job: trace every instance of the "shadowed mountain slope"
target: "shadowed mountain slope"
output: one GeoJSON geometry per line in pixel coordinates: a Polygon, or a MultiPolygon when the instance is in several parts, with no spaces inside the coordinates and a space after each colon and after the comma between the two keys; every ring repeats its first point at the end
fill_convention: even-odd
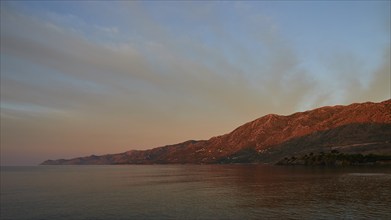
{"type": "Polygon", "coordinates": [[[345,152],[378,153],[391,153],[391,100],[378,103],[371,102],[341,106],[324,107],[304,112],[300,112],[287,116],[283,116],[271,114],[247,123],[227,134],[200,141],[187,141],[182,143],[155,148],[148,150],[133,150],[122,153],[99,156],[90,156],[71,159],[47,160],[41,164],[47,165],[68,164],[153,164],[182,163],[228,163],[261,162],[273,163],[284,157],[313,151],[315,152],[326,151],[330,149],[338,149],[345,152]]]}

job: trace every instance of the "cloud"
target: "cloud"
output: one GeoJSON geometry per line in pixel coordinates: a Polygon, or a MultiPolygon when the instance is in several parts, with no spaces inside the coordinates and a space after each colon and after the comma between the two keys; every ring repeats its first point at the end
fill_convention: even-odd
{"type": "MultiPolygon", "coordinates": [[[[264,92],[270,91],[274,88],[281,88],[281,96],[290,94],[292,88],[280,85],[284,80],[289,80],[297,63],[293,54],[287,46],[282,45],[278,42],[263,42],[268,48],[268,53],[273,53],[268,60],[269,68],[257,74],[265,82],[258,81],[259,85],[252,87],[241,74],[244,70],[239,69],[225,59],[223,54],[211,54],[206,59],[206,55],[214,48],[199,49],[198,45],[175,45],[176,39],[169,36],[160,40],[162,28],[157,28],[159,40],[154,45],[150,43],[136,47],[131,44],[109,47],[92,42],[70,31],[64,33],[51,28],[38,22],[27,18],[19,17],[15,24],[7,24],[12,25],[29,26],[32,33],[39,32],[45,39],[45,43],[24,37],[10,36],[6,33],[3,37],[5,43],[3,52],[19,57],[79,79],[104,85],[117,91],[121,89],[126,93],[130,84],[136,84],[154,87],[155,89],[176,90],[172,93],[179,92],[195,96],[205,100],[218,103],[227,109],[232,109],[239,112],[243,112],[246,101],[269,98],[270,94],[257,94],[260,86],[264,92]],[[189,47],[198,59],[202,58],[201,62],[196,62],[181,54],[181,46],[189,47]],[[214,70],[204,63],[215,61],[222,65],[214,70]],[[243,106],[239,107],[233,103],[243,100],[243,106]],[[221,71],[225,71],[222,78],[221,71]],[[230,101],[231,97],[237,101],[230,101]],[[60,46],[55,44],[61,42],[60,46]]],[[[153,28],[159,26],[146,17],[144,22],[153,28]]],[[[296,89],[309,87],[305,85],[300,85],[296,89]]],[[[229,39],[228,33],[218,33],[225,36],[229,39]]],[[[221,41],[233,41],[222,37],[221,41]]],[[[303,80],[297,83],[309,84],[303,80]]],[[[242,54],[246,55],[246,51],[242,48],[242,54]]],[[[279,37],[270,36],[274,39],[279,37]]]]}
{"type": "MultiPolygon", "coordinates": [[[[391,48],[387,47],[384,52],[383,59],[380,66],[373,72],[372,78],[369,82],[369,87],[361,88],[360,95],[362,100],[368,100],[381,101],[386,100],[391,98],[391,58],[390,54],[391,48]]],[[[357,91],[352,91],[351,94],[353,94],[357,91]]],[[[355,99],[352,96],[351,99],[355,99]]]]}

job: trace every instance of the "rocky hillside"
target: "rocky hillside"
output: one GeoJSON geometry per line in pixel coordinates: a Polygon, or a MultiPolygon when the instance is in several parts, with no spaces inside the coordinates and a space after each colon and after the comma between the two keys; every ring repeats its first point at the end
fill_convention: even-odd
{"type": "Polygon", "coordinates": [[[122,153],[99,156],[90,156],[71,159],[47,160],[41,164],[47,165],[68,164],[156,164],[179,163],[234,163],[255,162],[274,163],[285,157],[312,152],[328,151],[332,149],[337,149],[342,152],[391,154],[391,100],[378,103],[371,102],[341,106],[324,107],[308,111],[285,116],[270,114],[245,124],[227,134],[200,141],[190,141],[141,151],[133,150],[122,153]]]}

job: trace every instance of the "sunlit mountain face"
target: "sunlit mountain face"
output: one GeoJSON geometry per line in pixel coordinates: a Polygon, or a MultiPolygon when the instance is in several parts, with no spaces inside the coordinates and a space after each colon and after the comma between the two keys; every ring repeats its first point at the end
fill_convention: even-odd
{"type": "Polygon", "coordinates": [[[274,163],[285,157],[307,153],[337,151],[348,153],[375,153],[391,155],[391,100],[378,103],[365,103],[342,106],[324,107],[304,112],[300,112],[286,116],[270,114],[243,125],[227,134],[200,141],[187,141],[182,143],[140,151],[128,151],[124,153],[99,156],[82,157],[68,160],[49,160],[44,162],[45,165],[70,164],[148,164],[187,163],[251,163],[255,162],[266,163],[274,163]]]}

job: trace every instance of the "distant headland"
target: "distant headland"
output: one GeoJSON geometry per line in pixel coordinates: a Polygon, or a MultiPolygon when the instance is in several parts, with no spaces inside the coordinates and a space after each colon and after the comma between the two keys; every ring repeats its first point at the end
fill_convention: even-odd
{"type": "Polygon", "coordinates": [[[357,103],[345,106],[330,106],[293,114],[286,116],[270,114],[247,123],[224,135],[213,137],[208,140],[191,140],[181,143],[159,147],[147,150],[132,150],[122,153],[97,156],[94,155],[69,159],[50,160],[44,161],[41,165],[92,165],[115,164],[214,164],[241,163],[267,163],[287,165],[299,164],[308,165],[344,164],[348,165],[378,163],[389,163],[391,152],[391,99],[377,103],[368,102],[364,103],[357,103]]]}

